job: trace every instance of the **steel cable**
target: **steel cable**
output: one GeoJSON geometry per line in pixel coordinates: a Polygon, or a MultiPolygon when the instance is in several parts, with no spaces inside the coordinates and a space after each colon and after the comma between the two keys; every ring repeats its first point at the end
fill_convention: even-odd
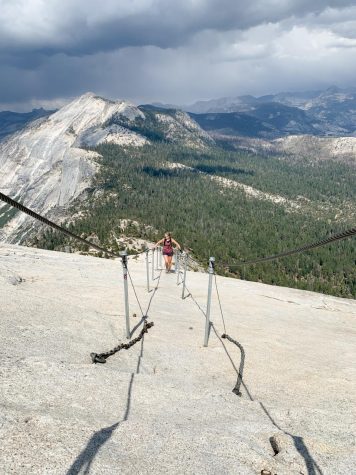
{"type": "Polygon", "coordinates": [[[307,251],[308,250],[323,246],[336,241],[345,239],[352,236],[356,235],[356,227],[337,234],[333,235],[328,238],[318,241],[314,243],[304,245],[304,246],[287,251],[277,254],[261,258],[253,259],[234,264],[225,263],[221,265],[231,268],[234,267],[240,267],[245,265],[249,265],[272,260],[307,251]]]}
{"type": "Polygon", "coordinates": [[[142,309],[142,307],[138,298],[138,296],[134,285],[133,282],[131,275],[126,265],[126,269],[129,277],[130,282],[134,292],[134,294],[140,309],[142,318],[146,317],[145,316],[144,313],[142,309]]]}
{"type": "MultiPolygon", "coordinates": [[[[97,245],[75,234],[41,215],[30,209],[6,195],[0,192],[0,200],[21,211],[33,218],[62,233],[69,237],[88,245],[94,249],[98,251],[103,252],[112,257],[121,258],[121,256],[107,249],[97,245]]],[[[137,253],[129,256],[129,258],[134,257],[143,253],[146,252],[146,249],[137,253]]]]}
{"type": "Polygon", "coordinates": [[[75,239],[101,252],[107,253],[113,257],[120,257],[119,255],[114,253],[91,242],[81,237],[58,225],[52,221],[44,217],[32,210],[19,203],[6,195],[0,192],[0,199],[6,203],[14,207],[32,217],[56,230],[61,232],[65,234],[71,238],[75,239]]]}
{"type": "Polygon", "coordinates": [[[148,251],[146,250],[148,249],[144,249],[144,250],[136,252],[135,254],[128,255],[128,259],[137,257],[138,256],[148,251]]]}
{"type": "MultiPolygon", "coordinates": [[[[259,263],[277,259],[283,257],[289,256],[294,254],[304,252],[340,240],[356,235],[356,227],[331,236],[328,238],[287,251],[273,255],[261,258],[253,259],[234,264],[225,263],[221,265],[231,268],[259,263]]],[[[93,243],[81,237],[58,225],[52,221],[44,217],[14,200],[8,196],[0,192],[0,199],[4,202],[10,205],[56,230],[61,232],[69,237],[81,242],[97,250],[113,257],[122,257],[115,253],[93,243]]],[[[146,252],[146,249],[135,254],[135,256],[146,252]]]]}
{"type": "Polygon", "coordinates": [[[220,311],[222,319],[224,330],[224,334],[226,334],[226,328],[224,316],[223,312],[222,307],[220,296],[217,284],[217,277],[215,272],[214,271],[214,276],[216,292],[217,293],[218,301],[220,309],[220,311]]]}

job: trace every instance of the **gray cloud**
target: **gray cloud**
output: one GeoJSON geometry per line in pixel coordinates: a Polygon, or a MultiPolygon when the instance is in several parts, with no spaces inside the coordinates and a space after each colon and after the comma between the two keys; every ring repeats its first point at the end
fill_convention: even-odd
{"type": "Polygon", "coordinates": [[[41,2],[34,0],[0,0],[0,49],[17,53],[30,51],[50,55],[58,53],[77,55],[89,54],[131,46],[142,46],[151,45],[163,48],[176,47],[185,43],[195,34],[205,30],[225,31],[235,29],[246,29],[263,23],[278,22],[291,17],[300,17],[310,14],[319,14],[334,8],[348,7],[354,5],[354,0],[316,0],[312,2],[308,0],[204,0],[167,0],[113,1],[81,0],[41,2]]]}
{"type": "Polygon", "coordinates": [[[354,74],[351,57],[354,53],[352,41],[355,37],[356,7],[353,0],[316,0],[312,2],[304,0],[179,0],[120,0],[66,0],[46,2],[35,0],[0,0],[0,104],[22,104],[26,107],[42,99],[48,101],[71,97],[89,90],[113,97],[126,97],[137,101],[162,100],[181,102],[210,97],[251,92],[256,94],[281,89],[310,87],[318,87],[322,84],[350,82],[350,70],[354,74]],[[333,63],[338,66],[338,75],[332,67],[333,63]],[[299,66],[303,76],[295,70],[299,66]],[[322,77],[319,71],[326,71],[322,77]]]}

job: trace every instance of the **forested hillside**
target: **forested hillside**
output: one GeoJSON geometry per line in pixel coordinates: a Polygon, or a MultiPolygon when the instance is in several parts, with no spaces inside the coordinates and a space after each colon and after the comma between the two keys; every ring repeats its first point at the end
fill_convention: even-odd
{"type": "MultiPolygon", "coordinates": [[[[140,225],[131,225],[125,232],[134,236],[156,240],[166,230],[170,230],[182,245],[192,249],[193,255],[204,265],[210,255],[215,255],[218,272],[250,280],[317,291],[347,297],[356,297],[355,240],[351,239],[332,244],[307,253],[262,264],[232,267],[242,260],[269,255],[321,239],[354,225],[355,201],[353,168],[329,161],[317,163],[306,160],[293,163],[280,159],[225,151],[219,148],[207,148],[203,150],[192,150],[164,143],[158,143],[140,148],[125,148],[108,144],[94,149],[103,156],[99,161],[101,167],[86,201],[77,203],[72,214],[82,211],[83,216],[70,226],[72,230],[85,236],[96,235],[101,243],[117,251],[119,247],[116,238],[122,233],[120,219],[136,220],[140,225]],[[261,191],[256,196],[254,189],[261,191]]],[[[35,241],[37,245],[60,249],[66,242],[62,237],[47,231],[35,241]]]]}

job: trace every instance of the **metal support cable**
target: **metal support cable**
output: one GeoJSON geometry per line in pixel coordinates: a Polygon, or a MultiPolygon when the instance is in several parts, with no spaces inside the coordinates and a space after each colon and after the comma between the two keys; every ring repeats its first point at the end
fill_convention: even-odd
{"type": "MultiPolygon", "coordinates": [[[[277,254],[261,258],[244,261],[234,264],[225,263],[222,265],[231,268],[244,266],[272,260],[307,251],[340,240],[356,235],[356,227],[337,234],[333,235],[328,238],[287,251],[277,254]]],[[[120,257],[120,255],[116,254],[81,237],[58,225],[52,221],[44,217],[14,200],[8,196],[0,192],[0,200],[14,207],[32,217],[56,230],[101,252],[103,252],[112,257],[120,257]]],[[[147,251],[146,249],[135,254],[132,258],[147,251]]]]}
{"type": "Polygon", "coordinates": [[[139,306],[141,312],[141,316],[144,318],[145,316],[142,307],[138,298],[138,296],[134,285],[133,282],[131,275],[127,267],[126,268],[130,281],[131,285],[133,289],[136,300],[139,306]]]}
{"type": "Polygon", "coordinates": [[[222,319],[224,330],[224,334],[226,334],[226,328],[224,316],[223,312],[222,307],[220,296],[217,284],[217,277],[215,272],[214,271],[215,285],[216,291],[218,299],[219,307],[220,307],[220,311],[222,319]]]}
{"type": "Polygon", "coordinates": [[[58,225],[52,221],[40,215],[34,211],[28,208],[0,192],[0,199],[11,206],[12,206],[43,223],[60,232],[67,235],[67,236],[83,243],[99,251],[104,252],[113,257],[120,257],[119,255],[114,253],[91,242],[81,237],[58,225]]]}
{"type": "MultiPolygon", "coordinates": [[[[61,226],[30,209],[6,195],[0,192],[0,200],[21,211],[33,218],[62,233],[95,249],[98,251],[103,252],[113,257],[121,257],[120,255],[108,250],[89,241],[73,233],[61,226]]],[[[145,250],[137,252],[133,255],[129,256],[129,258],[134,257],[143,253],[147,251],[145,250]]]]}
{"type": "Polygon", "coordinates": [[[245,261],[235,264],[231,264],[231,265],[227,263],[222,265],[229,267],[238,267],[272,260],[307,251],[336,241],[345,239],[352,236],[356,235],[356,227],[337,234],[333,235],[328,238],[309,244],[287,251],[277,254],[261,258],[253,259],[245,261]]]}

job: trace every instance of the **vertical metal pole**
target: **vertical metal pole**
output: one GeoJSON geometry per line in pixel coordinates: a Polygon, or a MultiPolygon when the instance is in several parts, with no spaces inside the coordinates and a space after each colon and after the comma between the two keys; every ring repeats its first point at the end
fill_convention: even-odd
{"type": "Polygon", "coordinates": [[[154,263],[155,253],[155,248],[153,248],[152,251],[152,282],[154,279],[154,267],[155,261],[154,263]]]}
{"type": "Polygon", "coordinates": [[[184,264],[183,282],[182,291],[182,297],[180,298],[184,299],[186,279],[187,264],[187,260],[188,256],[186,252],[183,252],[184,264]]]}
{"type": "Polygon", "coordinates": [[[160,247],[159,260],[159,267],[162,268],[162,247],[160,247]]]}
{"type": "Polygon", "coordinates": [[[149,250],[150,249],[146,248],[146,267],[147,283],[147,292],[150,292],[149,279],[150,281],[149,272],[149,250]]]}
{"type": "Polygon", "coordinates": [[[156,270],[158,270],[158,266],[159,258],[160,247],[157,247],[156,260],[156,270]]]}
{"type": "Polygon", "coordinates": [[[210,327],[210,316],[211,302],[212,284],[214,269],[215,258],[214,257],[210,257],[209,262],[209,266],[208,270],[209,274],[208,293],[207,303],[206,316],[205,334],[204,341],[204,347],[208,346],[209,333],[210,327]]]}
{"type": "Polygon", "coordinates": [[[128,280],[127,259],[127,254],[126,250],[119,253],[122,259],[123,274],[124,282],[124,287],[125,307],[126,329],[126,338],[130,340],[130,331],[129,310],[128,289],[128,280]]]}
{"type": "Polygon", "coordinates": [[[180,257],[178,249],[176,252],[176,265],[177,281],[177,285],[179,284],[180,268],[180,257]]]}

